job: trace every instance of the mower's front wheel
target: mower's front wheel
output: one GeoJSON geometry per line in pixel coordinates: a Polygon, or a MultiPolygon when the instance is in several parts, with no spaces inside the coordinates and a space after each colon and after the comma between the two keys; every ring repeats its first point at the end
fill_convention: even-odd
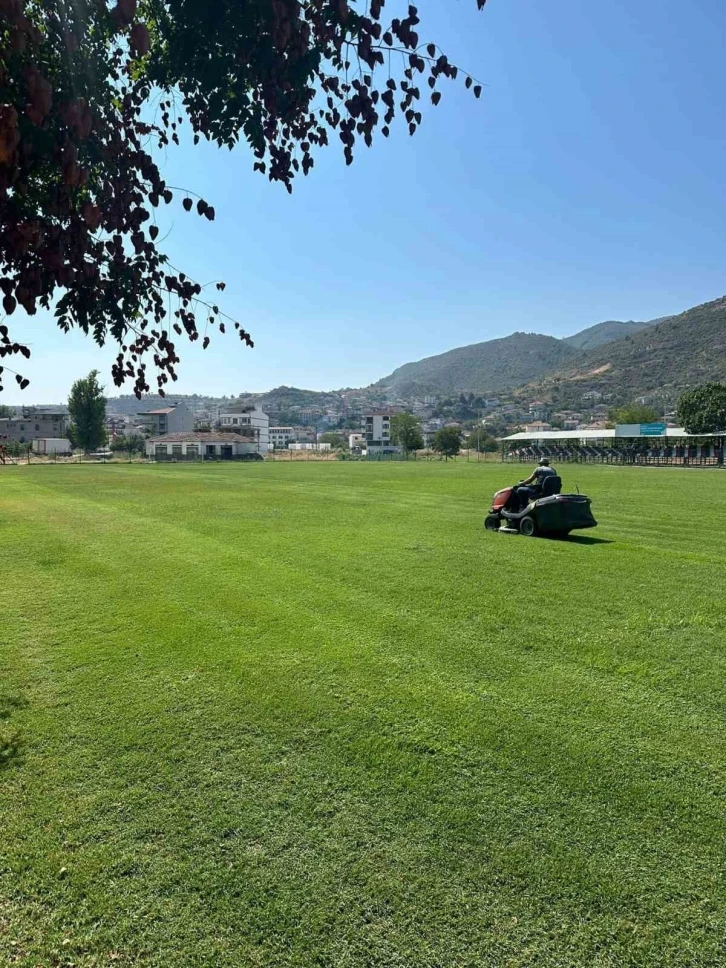
{"type": "Polygon", "coordinates": [[[536,521],[529,515],[522,518],[520,522],[519,529],[521,534],[527,536],[534,536],[536,533],[536,521]]]}
{"type": "Polygon", "coordinates": [[[500,520],[499,516],[494,514],[489,514],[486,518],[484,522],[484,526],[486,530],[491,531],[498,531],[500,528],[500,520]]]}

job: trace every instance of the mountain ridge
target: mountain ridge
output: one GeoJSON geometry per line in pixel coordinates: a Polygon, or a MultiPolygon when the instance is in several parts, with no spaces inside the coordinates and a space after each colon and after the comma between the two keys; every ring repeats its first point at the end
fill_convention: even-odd
{"type": "Polygon", "coordinates": [[[664,321],[671,317],[661,317],[647,321],[637,321],[631,320],[626,322],[610,320],[596,324],[568,337],[563,338],[565,342],[577,349],[586,350],[594,349],[600,346],[623,338],[629,335],[633,335],[647,328],[664,321]]]}
{"type": "Polygon", "coordinates": [[[567,366],[535,380],[520,389],[519,395],[533,394],[548,399],[561,401],[592,391],[625,401],[640,396],[657,396],[674,401],[687,388],[710,380],[726,382],[726,295],[664,319],[638,333],[610,343],[583,354],[571,367],[567,366]]]}
{"type": "Polygon", "coordinates": [[[516,332],[506,337],[465,346],[403,365],[373,385],[391,391],[400,396],[470,392],[496,393],[516,387],[537,378],[576,356],[578,351],[569,346],[562,340],[543,334],[516,332]]]}
{"type": "MultiPolygon", "coordinates": [[[[357,394],[359,406],[368,398],[410,400],[427,396],[448,396],[469,393],[490,396],[511,393],[516,399],[539,398],[564,406],[575,404],[590,390],[612,401],[625,402],[640,396],[656,395],[673,400],[685,388],[707,380],[726,380],[726,295],[674,315],[642,322],[608,320],[561,339],[542,334],[517,332],[509,336],[464,346],[402,365],[386,377],[364,388],[315,391],[281,385],[263,393],[241,393],[239,399],[291,411],[303,406],[334,408],[346,397],[357,394]]],[[[144,408],[145,403],[118,398],[132,411],[144,408]]]]}

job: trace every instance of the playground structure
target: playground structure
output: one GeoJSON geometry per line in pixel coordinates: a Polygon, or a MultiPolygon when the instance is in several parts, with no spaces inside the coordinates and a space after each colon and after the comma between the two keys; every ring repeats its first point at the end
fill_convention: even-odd
{"type": "Polygon", "coordinates": [[[8,438],[4,435],[0,437],[0,464],[13,463],[17,462],[10,456],[7,445],[8,438]]]}

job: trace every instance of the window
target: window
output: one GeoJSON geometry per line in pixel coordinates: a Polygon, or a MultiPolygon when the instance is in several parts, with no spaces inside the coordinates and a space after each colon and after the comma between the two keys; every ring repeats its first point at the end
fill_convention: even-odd
{"type": "Polygon", "coordinates": [[[198,458],[199,454],[199,449],[197,445],[187,445],[186,454],[188,458],[198,458]]]}
{"type": "Polygon", "coordinates": [[[36,423],[35,426],[35,430],[38,431],[40,430],[40,425],[36,423]]]}
{"type": "Polygon", "coordinates": [[[167,445],[163,445],[157,444],[155,447],[155,456],[167,456],[167,445]]]}
{"type": "Polygon", "coordinates": [[[236,417],[232,419],[232,423],[235,425],[238,425],[239,423],[238,417],[237,419],[236,417]]]}
{"type": "Polygon", "coordinates": [[[178,457],[182,456],[182,444],[172,444],[172,455],[178,457]]]}

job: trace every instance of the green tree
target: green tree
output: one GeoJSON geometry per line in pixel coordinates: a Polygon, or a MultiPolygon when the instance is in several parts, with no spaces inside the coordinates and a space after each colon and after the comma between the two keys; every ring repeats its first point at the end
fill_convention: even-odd
{"type": "Polygon", "coordinates": [[[347,449],[348,444],[346,439],[340,434],[331,431],[327,431],[319,436],[319,443],[329,443],[334,450],[340,450],[347,449]]]}
{"type": "Polygon", "coordinates": [[[391,440],[393,444],[403,447],[404,450],[411,451],[422,449],[424,445],[420,424],[416,417],[408,413],[392,414],[391,423],[391,440]]]}
{"type": "Polygon", "coordinates": [[[9,418],[13,416],[13,409],[6,405],[0,404],[0,418],[9,418]]]}
{"type": "Polygon", "coordinates": [[[127,436],[122,435],[115,438],[109,445],[111,451],[115,453],[121,452],[132,453],[145,453],[146,438],[141,434],[132,434],[127,436]]]}
{"type": "Polygon", "coordinates": [[[709,382],[684,393],[680,398],[677,405],[678,420],[688,433],[701,434],[716,433],[726,431],[726,385],[714,382],[709,382]]]}
{"type": "Polygon", "coordinates": [[[107,441],[106,418],[106,399],[103,394],[103,389],[98,382],[98,370],[93,370],[84,378],[78,380],[73,384],[68,401],[68,408],[72,426],[72,443],[87,452],[96,450],[107,441]]]}
{"type": "Polygon", "coordinates": [[[461,433],[456,427],[444,427],[435,433],[432,442],[432,449],[446,458],[453,457],[459,454],[461,446],[461,433]]]}
{"type": "MultiPolygon", "coordinates": [[[[206,301],[200,285],[173,267],[158,246],[159,228],[151,212],[179,192],[167,185],[156,163],[172,144],[180,144],[180,127],[189,123],[196,144],[202,137],[232,149],[239,141],[249,148],[254,169],[291,190],[295,175],[311,171],[317,153],[328,144],[341,144],[348,165],[358,144],[373,145],[374,135],[387,137],[394,120],[416,133],[426,104],[438,104],[443,81],[460,79],[479,98],[482,86],[454,66],[435,44],[421,42],[418,11],[412,4],[404,17],[383,20],[383,0],[357,5],[344,0],[265,0],[221,3],[202,0],[103,0],[3,1],[0,5],[0,298],[8,318],[20,307],[32,316],[39,307],[54,311],[61,331],[78,328],[101,345],[115,340],[119,350],[111,371],[116,386],[132,379],[137,396],[149,391],[147,359],[162,394],[179,361],[174,334],[197,341],[209,321],[224,333],[225,320],[214,300],[206,301]]],[[[0,323],[0,354],[30,356],[30,345],[0,323]]],[[[216,217],[213,206],[182,191],[181,207],[211,221],[216,217]]],[[[238,338],[251,347],[251,335],[234,322],[238,338]]],[[[15,379],[23,390],[30,381],[16,373],[15,379]]]]}
{"type": "Polygon", "coordinates": [[[608,416],[608,421],[614,425],[621,424],[633,424],[650,423],[659,421],[662,417],[654,407],[635,403],[632,403],[609,411],[608,416]]]}
{"type": "Polygon", "coordinates": [[[474,428],[470,433],[467,442],[468,449],[472,449],[481,453],[487,453],[496,452],[499,448],[499,444],[496,438],[482,428],[474,428]]]}

